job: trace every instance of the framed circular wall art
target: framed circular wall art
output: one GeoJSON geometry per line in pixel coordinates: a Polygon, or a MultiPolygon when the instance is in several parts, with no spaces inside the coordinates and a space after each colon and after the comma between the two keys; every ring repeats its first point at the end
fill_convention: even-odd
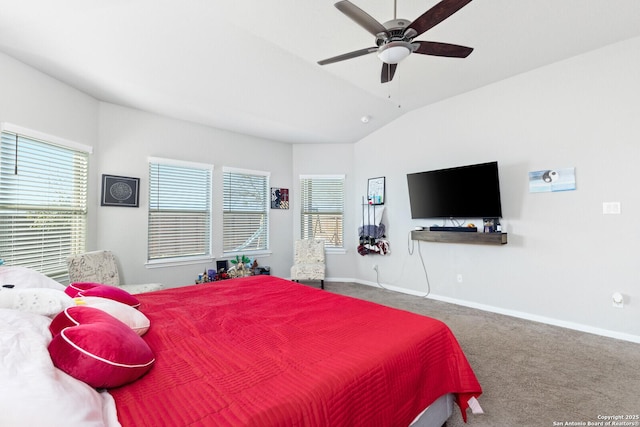
{"type": "Polygon", "coordinates": [[[101,206],[111,206],[134,207],[139,207],[139,178],[134,178],[110,175],[102,175],[102,191],[101,206]]]}

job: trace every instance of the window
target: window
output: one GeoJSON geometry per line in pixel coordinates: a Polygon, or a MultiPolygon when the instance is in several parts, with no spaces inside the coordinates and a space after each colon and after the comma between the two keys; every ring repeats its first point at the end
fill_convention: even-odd
{"type": "Polygon", "coordinates": [[[0,144],[0,255],[7,264],[31,268],[60,281],[67,280],[66,258],[70,255],[84,252],[86,243],[87,211],[88,156],[91,151],[90,147],[4,124],[0,144]]]}
{"type": "Polygon", "coordinates": [[[344,184],[344,175],[338,176],[301,176],[301,239],[324,239],[326,248],[343,248],[344,184]]]}
{"type": "Polygon", "coordinates": [[[270,195],[269,190],[269,172],[252,171],[230,168],[223,168],[223,253],[245,253],[249,251],[265,251],[269,249],[269,224],[268,219],[270,195]]]}
{"type": "Polygon", "coordinates": [[[149,162],[149,208],[148,231],[148,260],[150,264],[157,263],[189,261],[207,259],[211,259],[211,222],[212,165],[153,158],[149,162]]]}

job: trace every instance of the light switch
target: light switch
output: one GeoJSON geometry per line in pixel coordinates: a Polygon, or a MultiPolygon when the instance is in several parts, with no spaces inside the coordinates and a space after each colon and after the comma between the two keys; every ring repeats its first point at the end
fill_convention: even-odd
{"type": "Polygon", "coordinates": [[[620,202],[603,202],[603,214],[620,214],[621,212],[620,202]]]}

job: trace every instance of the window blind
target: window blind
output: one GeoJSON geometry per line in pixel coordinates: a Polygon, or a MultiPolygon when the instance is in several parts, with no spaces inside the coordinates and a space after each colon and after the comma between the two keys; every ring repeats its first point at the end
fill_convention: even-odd
{"type": "Polygon", "coordinates": [[[344,176],[302,176],[300,180],[301,186],[301,239],[324,239],[326,248],[343,248],[344,231],[343,227],[344,205],[344,176]]]}
{"type": "Polygon", "coordinates": [[[148,231],[148,260],[183,260],[194,257],[211,257],[211,219],[212,166],[152,159],[149,164],[149,208],[148,231]]]}
{"type": "Polygon", "coordinates": [[[223,252],[228,253],[234,253],[264,250],[269,250],[269,229],[268,218],[270,197],[269,190],[269,176],[268,172],[249,171],[226,168],[223,171],[223,252]]]}
{"type": "Polygon", "coordinates": [[[70,148],[11,132],[2,131],[0,145],[0,256],[7,264],[32,268],[55,279],[63,280],[67,278],[66,258],[70,255],[85,251],[87,216],[88,152],[70,148]]]}

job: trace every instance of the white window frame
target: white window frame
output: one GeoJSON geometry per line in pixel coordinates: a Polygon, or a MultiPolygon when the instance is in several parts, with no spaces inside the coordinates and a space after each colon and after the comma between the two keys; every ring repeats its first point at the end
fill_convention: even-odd
{"type": "MultiPolygon", "coordinates": [[[[270,172],[230,167],[223,167],[223,241],[222,243],[223,257],[227,258],[239,255],[255,256],[270,253],[270,172]],[[263,204],[259,206],[257,205],[252,206],[252,209],[262,209],[264,229],[264,234],[260,237],[265,240],[265,244],[261,248],[255,249],[246,249],[236,246],[236,250],[230,250],[228,246],[227,237],[230,232],[226,225],[233,211],[229,203],[230,193],[231,189],[227,188],[227,174],[236,174],[249,176],[264,177],[264,185],[263,204]]],[[[261,236],[261,227],[255,231],[255,236],[261,236]]]]}
{"type": "MultiPolygon", "coordinates": [[[[171,266],[186,265],[213,261],[213,252],[212,248],[213,234],[212,228],[213,214],[213,199],[212,195],[213,183],[213,175],[214,165],[202,163],[155,157],[148,158],[149,178],[148,225],[148,239],[147,260],[146,264],[147,268],[164,267],[171,266]],[[204,253],[196,255],[181,255],[166,257],[152,257],[150,247],[153,242],[152,217],[154,213],[165,212],[179,212],[178,208],[159,210],[155,207],[153,198],[156,190],[151,188],[155,179],[152,176],[152,165],[165,165],[173,167],[202,170],[208,172],[208,181],[201,183],[209,189],[202,195],[206,200],[198,201],[205,204],[207,210],[206,215],[208,216],[204,233],[206,241],[204,245],[204,253]]],[[[189,209],[195,209],[195,206],[190,206],[189,209]]]]}
{"type": "Polygon", "coordinates": [[[325,247],[327,252],[343,253],[345,250],[345,237],[344,233],[345,217],[345,210],[344,203],[346,187],[346,175],[299,175],[300,202],[300,238],[324,238],[325,242],[325,247]],[[303,188],[306,180],[330,180],[334,181],[338,180],[342,181],[342,190],[341,199],[336,202],[336,210],[332,211],[326,211],[322,213],[308,211],[308,200],[306,200],[307,191],[303,188]],[[312,226],[307,217],[314,214],[317,215],[340,216],[340,237],[339,235],[340,244],[332,244],[332,238],[325,238],[321,232],[319,237],[316,231],[309,232],[308,227],[312,226]]]}
{"type": "Polygon", "coordinates": [[[31,268],[62,282],[68,282],[66,257],[86,251],[88,212],[87,206],[89,170],[89,156],[93,150],[91,146],[8,123],[1,123],[0,132],[16,139],[16,151],[12,159],[7,158],[1,159],[4,166],[15,167],[15,171],[4,169],[0,177],[0,214],[8,219],[6,223],[0,217],[0,256],[4,258],[7,264],[31,268]],[[20,176],[21,163],[15,164],[15,158],[21,159],[20,143],[22,139],[24,151],[28,145],[40,144],[51,147],[52,152],[44,154],[39,161],[37,152],[33,152],[22,159],[22,169],[27,168],[22,178],[14,179],[12,175],[20,176]],[[11,194],[13,188],[20,190],[21,183],[38,192],[29,197],[25,197],[28,193],[11,194]],[[63,159],[56,161],[56,155],[73,154],[73,162],[68,162],[63,159]],[[41,221],[27,226],[36,211],[41,215],[41,221]],[[63,198],[55,199],[56,194],[63,198]],[[61,183],[70,183],[61,187],[61,183]],[[41,195],[54,196],[45,198],[41,195]]]}

